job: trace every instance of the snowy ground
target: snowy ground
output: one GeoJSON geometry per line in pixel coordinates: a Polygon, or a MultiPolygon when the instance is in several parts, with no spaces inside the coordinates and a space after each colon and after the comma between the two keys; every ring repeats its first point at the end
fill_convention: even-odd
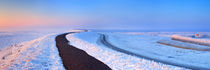
{"type": "Polygon", "coordinates": [[[178,35],[173,35],[171,36],[173,40],[176,40],[186,42],[197,44],[201,45],[210,46],[210,40],[208,39],[202,39],[189,37],[178,35]]]}
{"type": "MultiPolygon", "coordinates": [[[[199,51],[187,49],[180,48],[164,45],[157,43],[157,41],[164,40],[170,40],[170,37],[167,37],[155,35],[151,36],[152,35],[137,35],[133,34],[133,35],[128,34],[110,33],[106,33],[107,39],[111,44],[119,48],[127,50],[140,55],[143,56],[148,57],[148,58],[171,64],[186,67],[196,69],[210,69],[210,52],[208,51],[199,51]]],[[[190,45],[202,47],[207,48],[209,47],[207,47],[194,44],[190,44],[190,45]]],[[[182,43],[182,45],[189,45],[189,43],[182,43]]]]}
{"type": "Polygon", "coordinates": [[[18,44],[25,41],[29,41],[40,37],[40,36],[45,35],[43,33],[35,32],[0,32],[0,42],[1,42],[0,46],[0,50],[4,48],[8,47],[12,45],[18,44]]]}
{"type": "Polygon", "coordinates": [[[67,32],[80,32],[84,30],[70,30],[62,29],[50,30],[46,30],[40,29],[42,30],[30,31],[8,31],[0,32],[0,50],[4,48],[6,48],[13,45],[21,43],[21,42],[30,41],[40,37],[44,35],[51,34],[59,34],[67,32]]]}
{"type": "Polygon", "coordinates": [[[0,70],[4,69],[9,70],[50,70],[65,70],[64,68],[56,46],[55,39],[58,33],[59,34],[67,32],[82,32],[85,30],[70,30],[66,31],[62,30],[63,31],[54,31],[48,32],[38,31],[25,31],[7,32],[0,32],[0,70]]]}
{"type": "MultiPolygon", "coordinates": [[[[145,59],[134,56],[128,55],[124,53],[119,52],[106,47],[98,41],[100,36],[98,33],[92,32],[87,32],[85,33],[81,33],[73,35],[71,34],[67,35],[67,38],[70,42],[70,44],[76,47],[85,51],[90,55],[93,56],[106,64],[110,67],[115,70],[145,70],[143,69],[150,70],[181,70],[184,68],[168,65],[160,63],[145,59]]],[[[124,45],[126,46],[125,43],[124,45]]]]}
{"type": "Polygon", "coordinates": [[[1,56],[0,63],[0,69],[19,70],[54,70],[64,70],[64,68],[56,46],[55,43],[55,36],[57,35],[44,35],[39,38],[29,41],[24,42],[14,45],[10,46],[5,48],[0,51],[0,58],[1,56]]]}
{"type": "MultiPolygon", "coordinates": [[[[159,42],[169,43],[173,44],[177,42],[170,40],[170,36],[176,34],[187,36],[190,36],[195,33],[175,33],[147,32],[135,33],[125,32],[127,33],[121,32],[85,32],[82,30],[71,30],[66,32],[79,32],[74,34],[70,34],[66,37],[70,42],[70,44],[76,47],[85,51],[90,55],[103,62],[113,69],[116,70],[182,70],[187,68],[178,67],[173,65],[183,66],[183,67],[187,66],[196,67],[200,69],[209,69],[210,63],[210,55],[209,51],[200,51],[188,49],[179,48],[158,43],[159,42]],[[101,35],[104,35],[109,43],[121,49],[140,55],[151,58],[149,60],[138,56],[128,54],[111,49],[105,45],[101,41],[101,35]],[[163,61],[167,63],[171,63],[172,65],[157,62],[152,60],[163,61]]],[[[34,32],[0,32],[0,69],[13,70],[25,70],[23,69],[30,70],[65,70],[58,52],[55,41],[56,34],[65,33],[63,32],[58,32],[55,34],[42,33],[34,32]]],[[[178,42],[181,46],[184,45],[189,45],[195,47],[209,48],[209,47],[197,45],[189,43],[178,42]]],[[[202,33],[210,36],[209,33],[202,33]]],[[[208,36],[204,39],[210,39],[208,36]]]]}

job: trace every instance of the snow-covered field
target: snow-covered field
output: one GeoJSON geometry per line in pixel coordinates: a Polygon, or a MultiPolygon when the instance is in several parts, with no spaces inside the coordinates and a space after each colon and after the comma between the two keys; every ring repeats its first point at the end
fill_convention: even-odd
{"type": "MultiPolygon", "coordinates": [[[[164,63],[154,62],[155,61],[145,59],[130,55],[113,50],[109,48],[108,48],[101,43],[99,42],[100,34],[93,32],[87,32],[85,33],[81,33],[73,35],[71,34],[67,35],[67,38],[70,42],[70,44],[76,46],[76,47],[85,51],[92,56],[93,56],[106,64],[112,68],[112,69],[117,70],[150,70],[181,70],[185,68],[183,68],[170,65],[162,64],[164,63]]],[[[119,44],[127,46],[130,48],[133,48],[128,46],[122,43],[117,43],[119,44]]],[[[128,48],[123,48],[126,49],[128,48]]],[[[136,42],[138,42],[137,40],[136,42]]],[[[144,54],[146,54],[145,52],[144,54]]]]}
{"type": "MultiPolygon", "coordinates": [[[[187,49],[180,48],[164,45],[157,43],[157,41],[164,39],[170,39],[170,37],[151,36],[147,35],[138,35],[122,34],[114,33],[110,34],[106,34],[108,42],[115,46],[140,55],[151,59],[156,60],[167,63],[180,66],[197,69],[210,69],[209,67],[210,65],[210,52],[208,51],[199,51],[187,49]]],[[[188,42],[187,44],[189,44],[188,42]]],[[[185,45],[184,43],[183,45],[185,45]]],[[[198,46],[197,44],[196,46],[198,46]]]]}
{"type": "MultiPolygon", "coordinates": [[[[59,53],[56,46],[55,39],[56,35],[52,35],[50,34],[44,35],[35,39],[34,38],[41,35],[40,33],[39,35],[35,34],[30,34],[31,37],[27,36],[18,36],[12,37],[14,41],[11,41],[7,43],[9,43],[11,42],[11,44],[15,43],[15,45],[8,46],[4,48],[0,51],[0,70],[4,69],[9,70],[47,70],[64,70],[64,68],[60,56],[59,58],[59,53]],[[22,39],[25,38],[27,39],[22,39]],[[15,39],[16,38],[18,39],[15,39]],[[31,40],[32,39],[34,40],[31,40]],[[19,43],[20,42],[22,43],[19,43]]],[[[9,41],[12,38],[8,38],[9,41]]],[[[5,36],[6,38],[6,35],[5,36]]]]}
{"type": "MultiPolygon", "coordinates": [[[[77,32],[73,34],[69,34],[65,37],[70,41],[69,45],[70,44],[80,49],[86,51],[90,55],[103,62],[107,65],[114,70],[184,70],[188,68],[197,69],[209,69],[210,63],[210,52],[208,51],[209,47],[207,46],[192,43],[170,40],[172,35],[176,34],[189,37],[197,33],[189,32],[131,32],[89,32],[82,30],[71,30],[69,31],[59,32],[51,34],[47,33],[31,32],[0,32],[0,70],[4,69],[9,70],[50,70],[65,70],[60,56],[56,46],[55,39],[58,34],[68,32],[77,32]],[[188,49],[192,47],[194,49],[188,49]],[[196,50],[200,48],[202,50],[196,50]],[[114,49],[111,47],[115,47],[114,49]]],[[[199,34],[208,35],[201,39],[210,39],[208,31],[199,34]]]]}
{"type": "Polygon", "coordinates": [[[0,32],[0,42],[1,42],[0,46],[0,50],[9,46],[21,43],[21,42],[28,41],[38,38],[43,35],[45,35],[43,33],[35,32],[0,32]]]}

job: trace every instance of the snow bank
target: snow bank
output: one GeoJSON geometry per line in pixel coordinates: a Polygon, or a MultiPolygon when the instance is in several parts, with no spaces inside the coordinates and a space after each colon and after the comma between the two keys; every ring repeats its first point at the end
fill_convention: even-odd
{"type": "Polygon", "coordinates": [[[203,46],[195,44],[182,42],[173,40],[165,39],[164,40],[160,40],[156,42],[158,43],[170,46],[181,48],[185,49],[189,49],[201,51],[210,51],[210,47],[206,46],[203,46]]]}
{"type": "Polygon", "coordinates": [[[198,44],[203,45],[210,46],[210,40],[206,39],[196,39],[188,37],[186,37],[179,35],[173,35],[171,36],[173,40],[177,40],[187,42],[198,44]]]}
{"type": "Polygon", "coordinates": [[[180,66],[187,67],[195,69],[210,69],[210,52],[204,51],[189,50],[187,49],[178,48],[165,45],[163,45],[156,42],[163,39],[170,39],[170,37],[151,36],[149,35],[135,35],[114,33],[106,33],[107,38],[108,42],[118,48],[123,49],[142,56],[155,60],[160,61],[171,64],[180,66]]]}
{"type": "Polygon", "coordinates": [[[113,69],[114,70],[181,70],[182,68],[177,67],[156,62],[144,59],[129,55],[119,52],[116,51],[106,47],[99,42],[98,40],[100,36],[100,35],[94,32],[87,32],[83,33],[79,33],[75,35],[70,34],[65,37],[70,41],[70,44],[76,47],[85,51],[90,55],[103,62],[113,69]]]}
{"type": "Polygon", "coordinates": [[[12,46],[4,49],[1,51],[0,52],[0,69],[18,70],[28,70],[32,69],[37,70],[43,70],[47,69],[52,70],[64,70],[64,68],[62,64],[61,58],[59,57],[59,53],[55,45],[55,35],[46,35],[31,41],[25,42],[18,44],[12,46]]]}

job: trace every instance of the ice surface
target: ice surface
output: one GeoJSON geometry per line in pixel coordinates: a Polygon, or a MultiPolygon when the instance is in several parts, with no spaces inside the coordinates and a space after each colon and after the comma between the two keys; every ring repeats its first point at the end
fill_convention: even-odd
{"type": "Polygon", "coordinates": [[[119,52],[116,51],[106,47],[107,46],[102,45],[98,40],[100,36],[98,33],[92,32],[84,32],[86,33],[81,33],[73,35],[71,34],[67,35],[66,37],[70,42],[70,44],[75,46],[76,47],[85,51],[90,55],[103,62],[113,69],[116,70],[182,70],[183,68],[178,67],[164,64],[141,58],[140,58],[133,56],[129,55],[119,52]]]}

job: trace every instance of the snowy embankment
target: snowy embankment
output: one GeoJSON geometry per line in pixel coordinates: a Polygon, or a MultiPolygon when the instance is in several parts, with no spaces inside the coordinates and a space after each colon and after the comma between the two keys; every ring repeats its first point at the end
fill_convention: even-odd
{"type": "Polygon", "coordinates": [[[166,39],[162,39],[164,40],[160,40],[156,42],[162,44],[175,47],[179,48],[188,49],[202,51],[209,51],[210,53],[210,47],[206,46],[202,46],[202,45],[195,44],[184,42],[174,40],[166,39]]]}
{"type": "MultiPolygon", "coordinates": [[[[81,33],[73,35],[74,34],[70,34],[65,37],[70,41],[70,44],[80,49],[85,51],[90,55],[101,61],[106,64],[110,67],[115,70],[121,70],[119,69],[128,70],[138,70],[142,69],[151,70],[180,70],[184,69],[179,67],[168,65],[167,65],[160,63],[145,59],[136,57],[131,55],[127,55],[127,54],[116,51],[109,48],[108,48],[98,41],[100,37],[100,34],[93,32],[84,32],[86,33],[81,33]]],[[[124,45],[126,46],[125,43],[124,45]]],[[[145,52],[144,54],[146,54],[145,52]]]]}
{"type": "MultiPolygon", "coordinates": [[[[165,39],[170,39],[170,37],[151,36],[147,35],[137,35],[131,34],[133,35],[128,34],[110,33],[106,33],[106,38],[109,43],[121,49],[123,49],[127,51],[129,51],[136,54],[143,56],[147,58],[165,63],[174,65],[188,68],[197,69],[210,69],[210,52],[206,51],[200,51],[185,49],[173,47],[167,45],[163,45],[156,42],[165,39]]],[[[185,45],[185,43],[182,44],[185,45]]]]}
{"type": "Polygon", "coordinates": [[[206,39],[196,39],[188,37],[186,37],[178,35],[172,35],[172,39],[175,40],[177,40],[187,42],[198,44],[208,46],[210,46],[210,40],[206,39]]]}
{"type": "Polygon", "coordinates": [[[4,69],[21,70],[27,70],[31,69],[38,70],[42,70],[46,69],[53,70],[64,70],[64,68],[60,56],[59,58],[59,53],[56,47],[55,42],[55,35],[46,35],[39,38],[35,39],[31,41],[24,42],[8,47],[4,49],[3,48],[1,52],[0,50],[0,69],[4,69]]]}

